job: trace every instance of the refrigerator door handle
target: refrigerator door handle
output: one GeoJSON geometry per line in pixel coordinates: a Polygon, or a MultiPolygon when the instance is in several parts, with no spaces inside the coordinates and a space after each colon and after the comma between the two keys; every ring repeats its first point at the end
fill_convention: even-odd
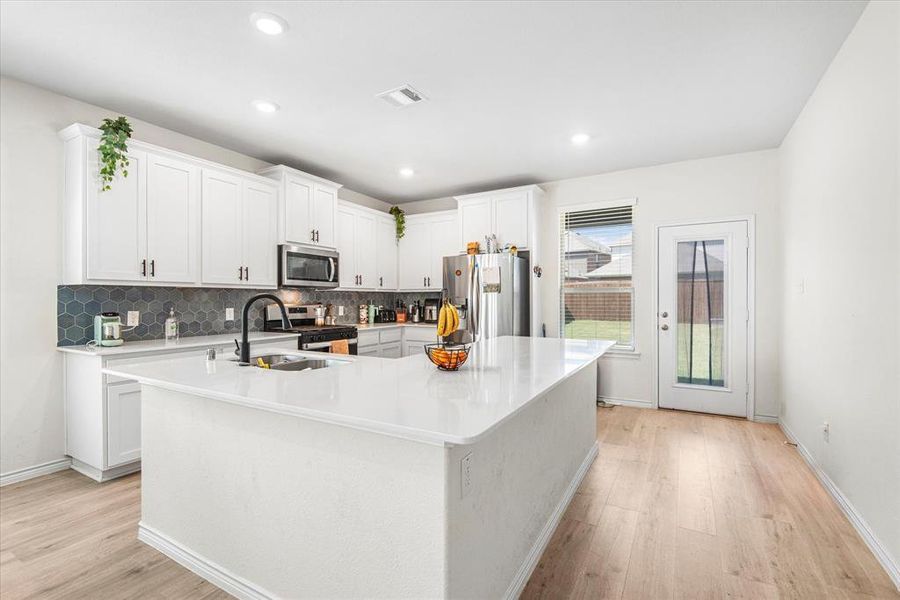
{"type": "Polygon", "coordinates": [[[474,257],[471,257],[470,282],[469,293],[471,306],[469,308],[468,320],[470,327],[472,342],[478,341],[476,338],[479,325],[480,309],[480,279],[477,261],[474,257]]]}

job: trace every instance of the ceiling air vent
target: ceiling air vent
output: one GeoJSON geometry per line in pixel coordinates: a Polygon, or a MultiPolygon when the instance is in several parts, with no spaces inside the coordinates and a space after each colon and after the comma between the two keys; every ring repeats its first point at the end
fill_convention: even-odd
{"type": "Polygon", "coordinates": [[[409,85],[405,85],[398,88],[383,92],[376,96],[381,98],[393,106],[400,107],[404,107],[424,101],[425,97],[409,85]]]}

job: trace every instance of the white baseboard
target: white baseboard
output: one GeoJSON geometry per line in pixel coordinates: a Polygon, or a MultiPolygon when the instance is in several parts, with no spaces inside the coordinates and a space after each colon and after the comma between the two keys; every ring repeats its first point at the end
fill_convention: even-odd
{"type": "Polygon", "coordinates": [[[570,503],[592,463],[598,454],[599,445],[596,441],[582,463],[547,522],[542,529],[539,535],[503,596],[506,599],[514,600],[520,596],[531,575],[570,503]]]}
{"type": "Polygon", "coordinates": [[[755,422],[766,423],[775,423],[775,424],[779,423],[779,417],[770,415],[755,415],[751,420],[755,422]]]}
{"type": "Polygon", "coordinates": [[[866,521],[827,473],[823,470],[815,459],[784,422],[779,422],[780,427],[788,440],[795,444],[799,452],[822,484],[832,497],[892,580],[896,587],[900,591],[900,566],[870,528],[866,521]]]}
{"type": "Polygon", "coordinates": [[[110,468],[111,469],[102,470],[82,462],[76,459],[71,459],[71,468],[81,474],[101,483],[141,470],[141,464],[140,460],[110,468]]]}
{"type": "Polygon", "coordinates": [[[138,539],[145,543],[186,568],[235,597],[244,600],[269,600],[278,597],[273,594],[232,573],[228,570],[182,546],[177,542],[141,522],[138,527],[138,539]]]}
{"type": "Polygon", "coordinates": [[[71,459],[67,457],[10,472],[0,475],[0,487],[60,471],[64,470],[70,467],[71,463],[71,459]]]}
{"type": "Polygon", "coordinates": [[[631,399],[619,398],[604,396],[598,396],[598,400],[602,400],[610,404],[640,408],[654,408],[652,401],[631,399]]]}

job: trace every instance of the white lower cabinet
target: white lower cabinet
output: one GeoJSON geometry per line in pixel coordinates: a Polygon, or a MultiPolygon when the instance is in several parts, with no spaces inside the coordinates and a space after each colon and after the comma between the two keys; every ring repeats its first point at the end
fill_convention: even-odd
{"type": "Polygon", "coordinates": [[[403,338],[409,328],[401,326],[395,327],[386,327],[375,329],[359,330],[358,335],[358,356],[372,356],[384,358],[399,358],[406,355],[403,351],[403,338]]]}
{"type": "Polygon", "coordinates": [[[107,466],[112,467],[139,460],[141,455],[140,383],[114,383],[107,387],[107,466]]]}
{"type": "MultiPolygon", "coordinates": [[[[104,368],[131,363],[148,362],[173,359],[173,355],[204,356],[208,348],[216,349],[220,361],[228,361],[233,355],[234,343],[230,342],[192,348],[170,349],[121,355],[104,356],[67,352],[64,356],[66,431],[66,454],[72,458],[72,468],[101,482],[139,470],[141,455],[141,386],[136,382],[102,373],[104,368]]],[[[296,337],[281,340],[260,342],[266,346],[291,350],[297,350],[296,337]]]]}

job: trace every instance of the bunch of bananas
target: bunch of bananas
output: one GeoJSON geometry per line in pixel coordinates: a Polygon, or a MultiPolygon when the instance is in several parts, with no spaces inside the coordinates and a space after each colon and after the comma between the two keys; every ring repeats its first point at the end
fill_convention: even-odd
{"type": "Polygon", "coordinates": [[[446,337],[458,330],[460,322],[459,313],[455,306],[445,299],[440,310],[437,331],[439,337],[446,337]]]}

